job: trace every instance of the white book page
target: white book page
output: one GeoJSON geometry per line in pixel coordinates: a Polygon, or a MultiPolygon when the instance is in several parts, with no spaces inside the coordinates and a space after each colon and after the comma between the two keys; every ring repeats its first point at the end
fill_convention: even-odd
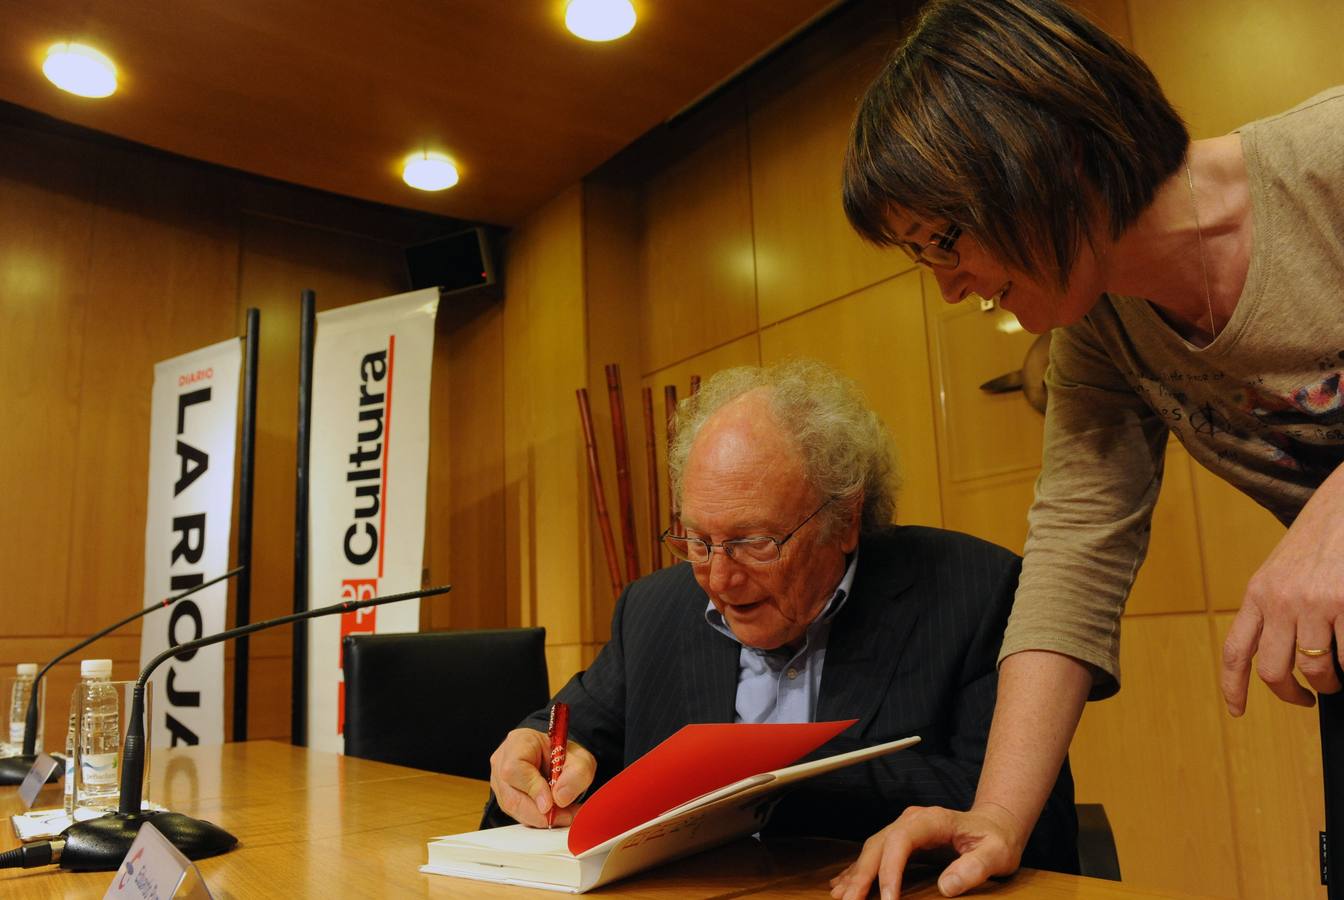
{"type": "Polygon", "coordinates": [[[479,831],[435,838],[433,842],[531,855],[554,855],[573,858],[567,847],[568,826],[550,829],[529,827],[519,824],[479,831]]]}

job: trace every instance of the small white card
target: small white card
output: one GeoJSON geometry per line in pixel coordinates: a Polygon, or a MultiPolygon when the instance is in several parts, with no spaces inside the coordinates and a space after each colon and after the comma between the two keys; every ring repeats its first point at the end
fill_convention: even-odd
{"type": "Polygon", "coordinates": [[[142,826],[102,900],[166,900],[178,896],[200,900],[210,900],[211,895],[195,865],[188,859],[150,823],[146,822],[142,826]],[[186,881],[187,888],[179,896],[178,891],[186,881]]]}
{"type": "Polygon", "coordinates": [[[53,772],[61,763],[45,752],[39,754],[35,762],[20,786],[19,793],[24,805],[24,810],[31,809],[39,793],[53,772]]]}

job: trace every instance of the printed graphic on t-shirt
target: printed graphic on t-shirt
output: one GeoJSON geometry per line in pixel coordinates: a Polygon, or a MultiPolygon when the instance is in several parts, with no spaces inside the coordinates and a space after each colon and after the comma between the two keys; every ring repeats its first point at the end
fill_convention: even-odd
{"type": "MultiPolygon", "coordinates": [[[[1213,453],[1219,463],[1278,478],[1291,471],[1294,481],[1315,486],[1344,461],[1344,370],[1335,369],[1308,383],[1285,390],[1270,389],[1263,376],[1231,386],[1221,371],[1163,373],[1160,378],[1142,373],[1138,378],[1138,391],[1182,443],[1193,450],[1200,445],[1213,453]]],[[[1334,363],[1332,358],[1322,358],[1321,363],[1334,363]]]]}

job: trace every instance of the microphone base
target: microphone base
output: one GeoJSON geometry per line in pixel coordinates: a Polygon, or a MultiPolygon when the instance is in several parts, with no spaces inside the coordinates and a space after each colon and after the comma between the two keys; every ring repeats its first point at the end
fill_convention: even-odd
{"type": "Polygon", "coordinates": [[[149,822],[189,859],[195,860],[225,853],[237,845],[237,838],[214,824],[178,813],[160,811],[131,814],[116,813],[70,826],[61,836],[66,842],[59,861],[60,868],[76,871],[114,871],[120,867],[143,823],[149,822]]]}
{"type": "MultiPolygon", "coordinates": [[[[22,783],[37,760],[37,754],[31,755],[20,755],[0,758],[0,786],[17,785],[22,783]]],[[[55,756],[62,764],[55,769],[47,779],[48,784],[58,782],[64,775],[64,757],[55,756]]]]}

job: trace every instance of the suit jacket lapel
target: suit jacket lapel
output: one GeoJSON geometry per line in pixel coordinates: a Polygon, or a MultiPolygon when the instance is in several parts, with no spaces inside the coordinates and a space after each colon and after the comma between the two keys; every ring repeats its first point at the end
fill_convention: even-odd
{"type": "Polygon", "coordinates": [[[818,721],[860,718],[855,734],[863,733],[890,688],[892,673],[905,650],[906,641],[923,605],[917,593],[910,590],[916,580],[919,561],[907,550],[897,531],[892,537],[886,535],[861,544],[858,568],[850,596],[833,622],[828,640],[817,711],[818,721]]]}
{"type": "MultiPolygon", "coordinates": [[[[689,723],[721,723],[734,721],[740,645],[712,628],[704,620],[702,612],[698,612],[681,634],[681,657],[684,661],[682,691],[689,723]]],[[[704,604],[703,593],[698,592],[704,604]]]]}

